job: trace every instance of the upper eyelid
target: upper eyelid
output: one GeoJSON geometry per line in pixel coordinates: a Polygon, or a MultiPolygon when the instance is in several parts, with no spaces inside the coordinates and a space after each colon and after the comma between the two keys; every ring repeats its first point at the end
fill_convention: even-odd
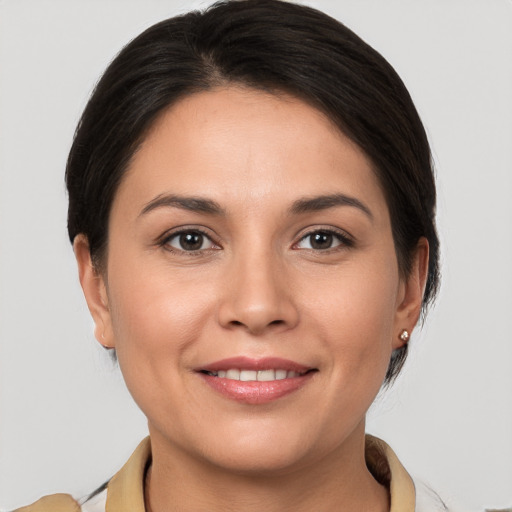
{"type": "Polygon", "coordinates": [[[197,232],[213,240],[215,238],[207,228],[200,226],[190,226],[184,225],[186,226],[181,226],[169,229],[162,234],[159,238],[160,240],[171,238],[178,235],[185,233],[197,232]]]}
{"type": "Polygon", "coordinates": [[[157,239],[157,245],[163,245],[167,244],[170,240],[182,234],[187,233],[198,233],[202,235],[212,242],[211,243],[219,247],[222,247],[217,238],[210,233],[204,228],[200,227],[184,226],[179,226],[181,227],[174,228],[167,231],[157,239]]]}
{"type": "MultiPolygon", "coordinates": [[[[327,249],[320,251],[326,253],[331,250],[335,250],[339,248],[352,248],[355,244],[355,238],[344,230],[338,228],[330,227],[312,227],[306,232],[301,234],[292,245],[292,249],[299,250],[296,246],[304,240],[314,234],[319,232],[328,233],[332,235],[337,238],[340,242],[340,246],[336,246],[332,248],[327,249]]],[[[307,248],[301,250],[308,250],[307,248]]],[[[314,250],[315,252],[318,250],[314,250]]]]}
{"type": "Polygon", "coordinates": [[[312,226],[303,230],[296,235],[296,240],[299,241],[315,233],[322,232],[328,233],[339,236],[348,240],[354,241],[356,239],[350,233],[343,229],[330,226],[312,226]]]}

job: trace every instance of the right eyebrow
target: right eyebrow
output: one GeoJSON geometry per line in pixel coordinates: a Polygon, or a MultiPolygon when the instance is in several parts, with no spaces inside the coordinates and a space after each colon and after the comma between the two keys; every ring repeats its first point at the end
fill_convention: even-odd
{"type": "Polygon", "coordinates": [[[357,198],[340,193],[335,193],[335,194],[307,197],[299,199],[292,204],[291,211],[292,213],[297,214],[320,211],[341,206],[346,206],[356,208],[365,214],[370,220],[374,219],[372,212],[366,205],[357,198]]]}
{"type": "Polygon", "coordinates": [[[171,194],[160,194],[146,204],[140,212],[139,217],[159,208],[177,208],[199,213],[202,213],[212,215],[225,215],[224,209],[216,202],[212,200],[200,197],[188,196],[183,196],[171,194]]]}

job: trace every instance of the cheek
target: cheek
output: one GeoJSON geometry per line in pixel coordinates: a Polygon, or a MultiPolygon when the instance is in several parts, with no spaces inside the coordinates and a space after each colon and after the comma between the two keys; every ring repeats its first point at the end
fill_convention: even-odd
{"type": "Polygon", "coordinates": [[[399,278],[395,260],[391,259],[380,264],[372,262],[341,273],[337,280],[325,283],[328,292],[316,293],[306,310],[314,311],[315,324],[336,360],[335,371],[340,373],[340,378],[353,378],[356,382],[373,373],[377,376],[385,374],[391,356],[399,278]]]}
{"type": "Polygon", "coordinates": [[[159,269],[139,268],[137,273],[123,271],[122,267],[118,267],[110,282],[115,283],[109,290],[109,298],[111,305],[112,326],[119,360],[123,373],[130,373],[135,365],[138,373],[142,372],[143,362],[149,369],[148,374],[158,375],[159,361],[165,360],[172,364],[180,362],[185,351],[200,335],[209,319],[209,293],[196,286],[191,286],[190,277],[180,279],[180,273],[159,269]]]}
{"type": "Polygon", "coordinates": [[[186,401],[187,394],[183,387],[184,380],[195,342],[199,337],[209,316],[203,295],[195,293],[189,288],[180,285],[174,277],[172,283],[165,272],[140,272],[136,274],[128,274],[112,276],[112,281],[116,285],[110,289],[112,327],[115,339],[115,346],[119,363],[126,385],[135,401],[146,415],[154,420],[161,418],[162,425],[167,423],[166,415],[176,415],[176,411],[184,409],[182,401],[186,401]],[[169,389],[176,390],[176,393],[168,393],[169,389]]]}
{"type": "Polygon", "coordinates": [[[120,345],[136,343],[143,347],[149,344],[157,345],[161,343],[167,346],[179,343],[181,336],[187,335],[192,336],[198,327],[197,323],[205,307],[200,294],[192,294],[187,287],[183,287],[178,283],[166,279],[164,274],[153,275],[140,273],[140,277],[118,279],[116,289],[111,290],[112,314],[113,325],[116,342],[120,345]]]}

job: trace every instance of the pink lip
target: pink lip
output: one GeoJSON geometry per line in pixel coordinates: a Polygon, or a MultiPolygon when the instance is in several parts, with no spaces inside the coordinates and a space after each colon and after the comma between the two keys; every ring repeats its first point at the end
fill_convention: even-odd
{"type": "Polygon", "coordinates": [[[300,389],[308,382],[315,372],[307,372],[313,368],[292,361],[279,358],[272,358],[254,359],[246,357],[236,357],[218,361],[197,369],[198,375],[213,389],[229,399],[243,403],[256,405],[271,402],[300,389]],[[241,381],[218,377],[206,374],[205,371],[215,372],[230,369],[240,369],[256,371],[270,369],[281,369],[304,374],[297,377],[271,381],[241,381]]]}

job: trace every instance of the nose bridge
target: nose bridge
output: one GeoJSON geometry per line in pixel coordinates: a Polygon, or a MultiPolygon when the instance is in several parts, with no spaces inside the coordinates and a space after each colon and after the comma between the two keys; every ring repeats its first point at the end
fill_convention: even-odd
{"type": "Polygon", "coordinates": [[[289,286],[286,286],[286,266],[281,255],[267,244],[256,247],[250,245],[239,251],[235,251],[229,265],[229,279],[220,309],[220,321],[226,327],[241,326],[253,334],[260,334],[269,329],[285,329],[293,326],[298,321],[298,315],[289,286]]]}

